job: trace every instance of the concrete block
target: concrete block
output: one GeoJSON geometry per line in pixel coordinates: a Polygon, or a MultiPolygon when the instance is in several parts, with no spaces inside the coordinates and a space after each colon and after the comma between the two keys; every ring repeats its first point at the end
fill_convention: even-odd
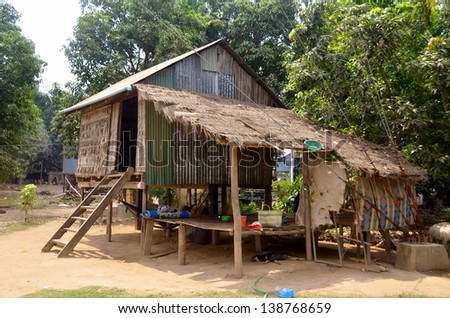
{"type": "Polygon", "coordinates": [[[423,244],[418,244],[403,242],[397,245],[396,267],[403,270],[410,271],[425,271],[439,269],[450,269],[450,261],[444,246],[440,244],[431,243],[423,244]]]}

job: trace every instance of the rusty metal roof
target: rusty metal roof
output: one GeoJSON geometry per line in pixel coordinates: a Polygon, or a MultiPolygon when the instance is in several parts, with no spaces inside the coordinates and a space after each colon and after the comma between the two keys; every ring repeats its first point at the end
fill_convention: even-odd
{"type": "Polygon", "coordinates": [[[125,78],[122,80],[99,92],[76,104],[59,112],[62,114],[66,114],[74,112],[117,95],[123,92],[132,90],[132,85],[138,83],[148,77],[176,63],[194,54],[196,54],[215,45],[220,45],[237,61],[239,65],[255,79],[257,83],[261,85],[264,89],[268,91],[269,93],[280,107],[285,107],[284,105],[276,95],[259,77],[250,67],[223,39],[219,39],[199,48],[193,50],[161,63],[147,69],[125,78]]]}

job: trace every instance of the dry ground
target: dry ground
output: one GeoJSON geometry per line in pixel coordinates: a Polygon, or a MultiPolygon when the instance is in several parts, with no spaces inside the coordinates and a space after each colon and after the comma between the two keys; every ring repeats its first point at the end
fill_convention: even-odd
{"type": "MultiPolygon", "coordinates": [[[[125,289],[139,294],[158,293],[188,293],[208,291],[253,291],[252,285],[260,275],[265,275],[257,284],[257,288],[270,292],[270,296],[275,296],[278,289],[285,287],[294,288],[297,297],[308,295],[368,297],[378,297],[402,294],[436,297],[450,297],[450,271],[420,273],[397,270],[391,263],[383,263],[389,270],[385,272],[364,271],[360,269],[342,268],[321,263],[288,260],[267,264],[250,262],[250,258],[254,255],[254,246],[251,240],[245,240],[243,246],[244,268],[244,278],[234,279],[233,250],[231,238],[225,236],[221,236],[221,244],[217,246],[188,244],[187,257],[187,265],[178,265],[176,252],[156,259],[140,255],[140,232],[135,230],[133,223],[116,220],[113,227],[113,242],[107,242],[105,234],[106,229],[104,225],[95,225],[82,240],[70,257],[58,259],[54,252],[40,253],[41,248],[73,209],[56,207],[43,210],[33,210],[30,215],[50,215],[58,218],[40,226],[23,231],[0,236],[0,297],[19,297],[43,288],[66,289],[74,289],[92,285],[125,289]]],[[[157,236],[152,253],[156,254],[175,250],[177,237],[174,230],[168,239],[162,230],[156,230],[157,236]]],[[[263,246],[265,250],[290,250],[302,257],[305,253],[303,245],[297,241],[287,242],[266,241],[263,246]]],[[[333,244],[320,243],[319,257],[337,262],[337,256],[333,244]]],[[[23,216],[19,210],[6,209],[6,213],[0,215],[0,223],[21,220],[23,216]]],[[[374,258],[382,260],[383,254],[375,250],[374,258]]],[[[354,262],[347,261],[347,265],[363,267],[354,262]]],[[[262,296],[256,292],[255,297],[262,296]]]]}

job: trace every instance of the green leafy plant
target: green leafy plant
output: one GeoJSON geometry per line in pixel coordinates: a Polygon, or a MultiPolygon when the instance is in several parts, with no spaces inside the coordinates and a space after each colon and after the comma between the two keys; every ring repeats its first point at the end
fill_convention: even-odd
{"type": "Polygon", "coordinates": [[[24,219],[26,223],[28,216],[28,211],[30,211],[33,207],[33,205],[36,201],[36,191],[37,189],[36,185],[32,184],[28,184],[23,188],[21,190],[21,197],[20,197],[22,201],[21,204],[21,210],[25,213],[25,217],[24,219]]]}
{"type": "Polygon", "coordinates": [[[248,215],[256,213],[259,210],[257,205],[255,202],[243,203],[245,202],[240,202],[240,209],[241,215],[248,215]]]}
{"type": "Polygon", "coordinates": [[[294,213],[294,199],[296,195],[300,190],[302,186],[302,179],[303,181],[302,175],[300,175],[292,182],[288,180],[280,180],[273,182],[272,186],[272,190],[276,197],[275,201],[273,203],[273,208],[276,210],[281,210],[287,213],[294,213]]]}

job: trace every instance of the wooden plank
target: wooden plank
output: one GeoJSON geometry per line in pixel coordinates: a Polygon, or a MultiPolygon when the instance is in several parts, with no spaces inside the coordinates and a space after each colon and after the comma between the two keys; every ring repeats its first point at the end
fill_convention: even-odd
{"type": "Polygon", "coordinates": [[[108,242],[112,242],[112,211],[113,205],[111,200],[109,207],[108,206],[107,219],[107,223],[106,234],[107,240],[108,242]]]}
{"type": "Polygon", "coordinates": [[[306,257],[308,261],[313,261],[312,248],[312,233],[311,229],[310,198],[309,192],[310,180],[308,165],[309,164],[308,151],[303,150],[303,155],[302,172],[303,176],[303,190],[302,192],[304,200],[303,199],[304,206],[305,224],[306,232],[305,236],[306,246],[306,257]]]}
{"type": "Polygon", "coordinates": [[[144,229],[144,234],[142,250],[142,254],[145,255],[150,255],[151,253],[151,249],[153,238],[153,233],[154,223],[155,223],[154,219],[146,219],[145,221],[146,223],[144,229]]]}
{"type": "Polygon", "coordinates": [[[181,224],[178,229],[178,261],[180,265],[185,265],[186,263],[186,226],[182,224],[181,224]]]}
{"type": "MultiPolygon", "coordinates": [[[[60,252],[57,257],[67,256],[73,249],[87,232],[95,222],[99,216],[103,213],[105,209],[119,192],[123,185],[131,176],[134,172],[134,170],[131,166],[118,181],[105,197],[99,204],[97,207],[84,223],[81,225],[79,230],[72,238],[65,247],[60,252]]],[[[98,185],[101,187],[101,184],[98,185]]],[[[103,179],[106,180],[106,178],[103,179]]]]}
{"type": "Polygon", "coordinates": [[[238,167],[239,163],[238,160],[238,156],[239,148],[234,146],[231,150],[231,200],[233,216],[234,240],[234,253],[235,275],[238,279],[243,277],[242,250],[242,230],[241,215],[239,206],[239,202],[238,167]]]}

